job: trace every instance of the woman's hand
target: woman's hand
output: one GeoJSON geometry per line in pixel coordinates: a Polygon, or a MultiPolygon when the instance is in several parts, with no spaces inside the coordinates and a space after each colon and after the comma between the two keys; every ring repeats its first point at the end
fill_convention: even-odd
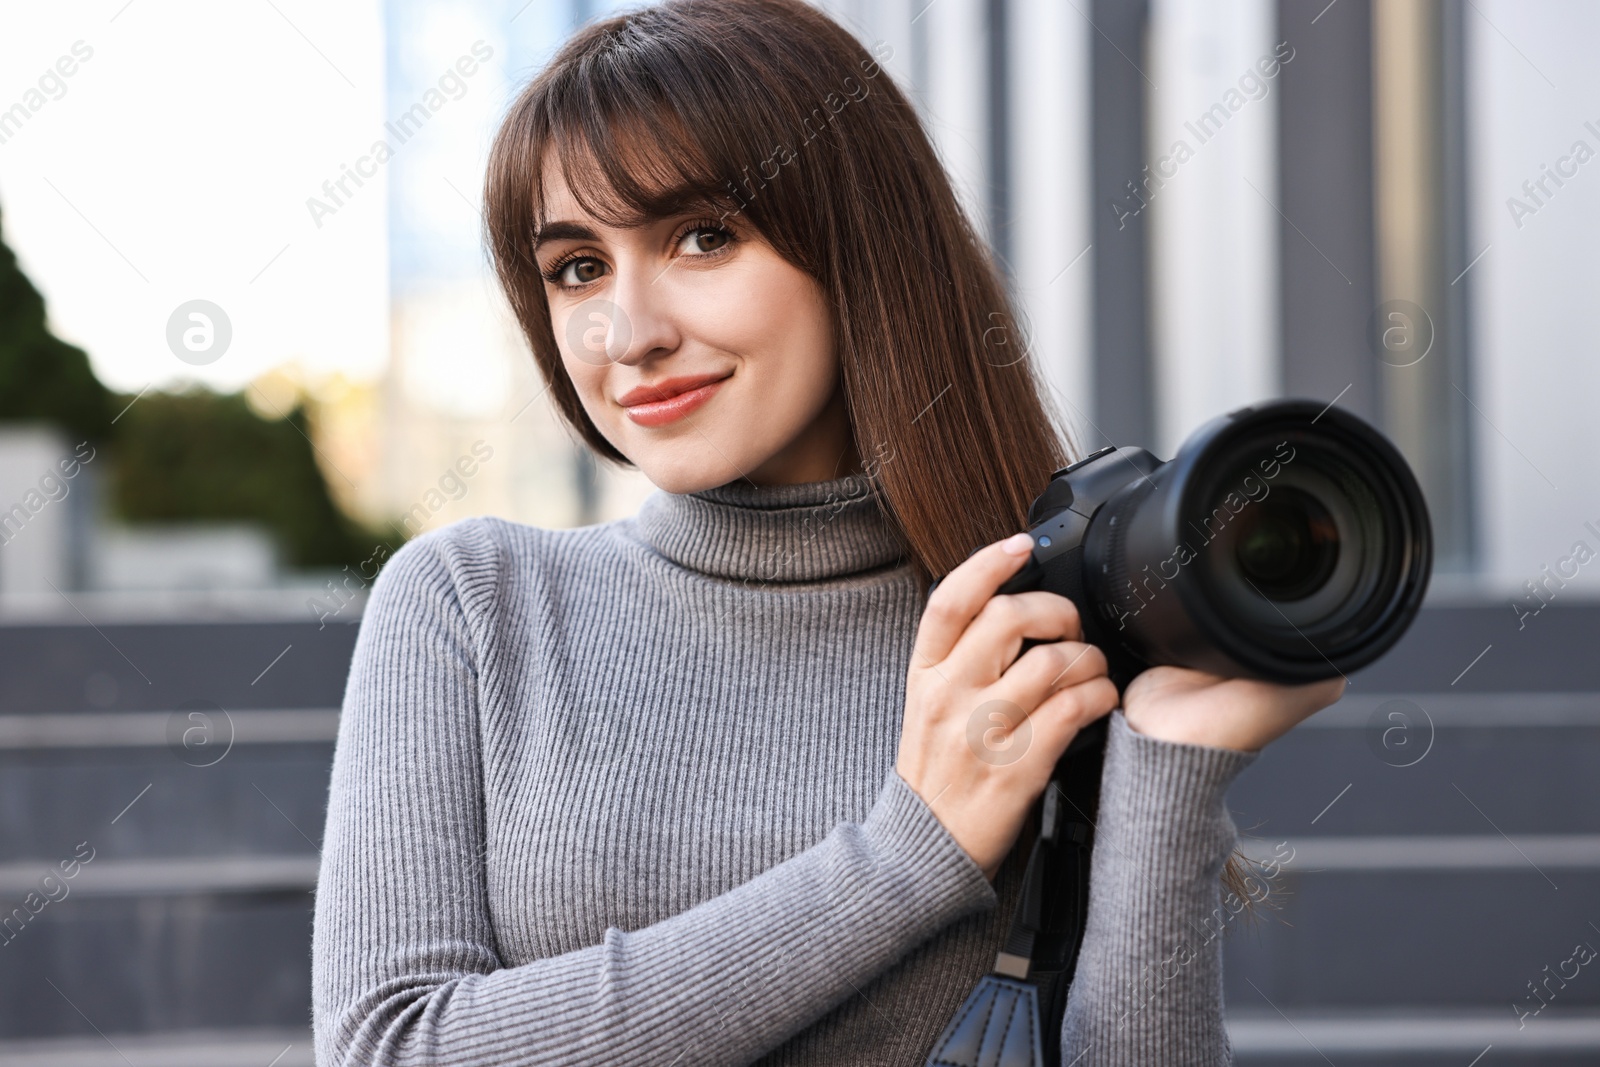
{"type": "Polygon", "coordinates": [[[998,586],[1017,572],[1033,545],[1026,533],[983,547],[938,583],[924,608],[908,673],[905,716],[896,769],[991,880],[1017,837],[1029,808],[1042,793],[1055,764],[1079,729],[1115,708],[1119,694],[1106,675],[1107,661],[1098,648],[1082,643],[1077,609],[1069,599],[1043,590],[995,596],[998,586]],[[1017,657],[1023,638],[1045,641],[1017,657]]]}
{"type": "Polygon", "coordinates": [[[1258,750],[1319,710],[1341,698],[1347,681],[1342,677],[1301,685],[1287,686],[1246,679],[1227,679],[1197,670],[1160,665],[1146,670],[1131,681],[1123,695],[1123,708],[1129,726],[1137,732],[1161,740],[1245,751],[1258,750]]]}

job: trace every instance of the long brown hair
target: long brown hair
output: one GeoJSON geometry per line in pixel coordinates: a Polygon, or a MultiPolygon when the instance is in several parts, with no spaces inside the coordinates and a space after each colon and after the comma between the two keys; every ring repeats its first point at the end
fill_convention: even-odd
{"type": "Polygon", "coordinates": [[[703,203],[748,221],[779,254],[814,278],[833,306],[843,392],[856,447],[924,582],[951,569],[975,547],[1025,528],[1027,507],[1074,449],[1043,389],[997,267],[963,211],[912,105],[872,55],[847,31],[802,0],[668,0],[654,6],[592,23],[575,33],[513,103],[492,146],[485,184],[485,230],[497,273],[560,413],[596,454],[623,465],[628,462],[590,422],[562,365],[533,246],[543,215],[542,167],[552,151],[578,203],[597,218],[622,226],[703,203]]]}

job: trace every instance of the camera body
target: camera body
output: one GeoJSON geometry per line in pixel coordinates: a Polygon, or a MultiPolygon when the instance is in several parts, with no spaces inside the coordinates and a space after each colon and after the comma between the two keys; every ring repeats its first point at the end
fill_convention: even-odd
{"type": "Polygon", "coordinates": [[[1370,663],[1398,642],[1420,608],[1432,566],[1431,530],[1420,487],[1400,454],[1382,434],[1349,412],[1310,401],[1282,400],[1246,407],[1209,421],[1187,439],[1171,462],[1163,462],[1141,447],[1105,447],[1055,473],[1028,513],[1034,547],[1023,569],[1000,587],[999,594],[1044,588],[1076,603],[1086,640],[1102,648],[1119,689],[1148,665],[1175,664],[1221,675],[1295,684],[1341,675],[1370,663]]]}
{"type": "Polygon", "coordinates": [[[1078,608],[1084,641],[1097,645],[1107,655],[1111,679],[1121,688],[1146,664],[1119,640],[1116,605],[1099,603],[1091,596],[1084,569],[1085,542],[1093,519],[1112,497],[1142,477],[1152,476],[1163,463],[1141,446],[1106,446],[1054,473],[1048,486],[1035,500],[1029,510],[1029,532],[1035,544],[1022,570],[1002,584],[997,593],[1004,594],[1043,589],[1068,597],[1078,608]]]}

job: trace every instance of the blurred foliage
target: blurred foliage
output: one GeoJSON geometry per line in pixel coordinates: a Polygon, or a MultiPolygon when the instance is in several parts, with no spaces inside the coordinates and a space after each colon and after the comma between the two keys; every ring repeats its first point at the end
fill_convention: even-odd
{"type": "Polygon", "coordinates": [[[112,515],[127,522],[256,521],[273,531],[286,564],[299,567],[356,565],[371,556],[379,540],[397,546],[405,535],[395,530],[368,531],[346,517],[334,503],[315,458],[304,411],[298,406],[283,419],[265,420],[252,411],[241,394],[218,394],[201,388],[178,394],[149,392],[135,402],[133,396],[114,396],[95,376],[85,352],[51,335],[41,295],[19,268],[14,255],[0,239],[0,422],[50,422],[63,428],[76,440],[87,439],[106,444],[110,467],[108,495],[112,515]]]}
{"type": "Polygon", "coordinates": [[[104,441],[112,428],[113,411],[109,392],[94,376],[86,352],[55,337],[48,328],[43,297],[20,269],[13,251],[0,239],[0,421],[44,421],[64,427],[75,440],[104,441]]]}
{"type": "Polygon", "coordinates": [[[149,393],[128,409],[116,426],[110,496],[113,512],[127,521],[256,521],[274,531],[287,561],[297,566],[352,566],[371,555],[377,540],[396,542],[391,532],[366,531],[348,518],[334,505],[316,461],[303,408],[297,407],[282,420],[264,420],[251,409],[242,394],[220,394],[198,389],[183,393],[149,393]]]}

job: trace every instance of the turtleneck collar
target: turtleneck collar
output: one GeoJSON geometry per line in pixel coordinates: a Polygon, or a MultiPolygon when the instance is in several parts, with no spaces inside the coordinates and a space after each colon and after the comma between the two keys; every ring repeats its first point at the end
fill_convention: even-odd
{"type": "Polygon", "coordinates": [[[879,507],[871,481],[864,472],[825,481],[761,487],[742,480],[681,495],[658,489],[645,498],[635,521],[640,536],[659,553],[676,564],[715,577],[756,582],[799,582],[842,577],[899,562],[906,556],[897,531],[879,507]]]}

